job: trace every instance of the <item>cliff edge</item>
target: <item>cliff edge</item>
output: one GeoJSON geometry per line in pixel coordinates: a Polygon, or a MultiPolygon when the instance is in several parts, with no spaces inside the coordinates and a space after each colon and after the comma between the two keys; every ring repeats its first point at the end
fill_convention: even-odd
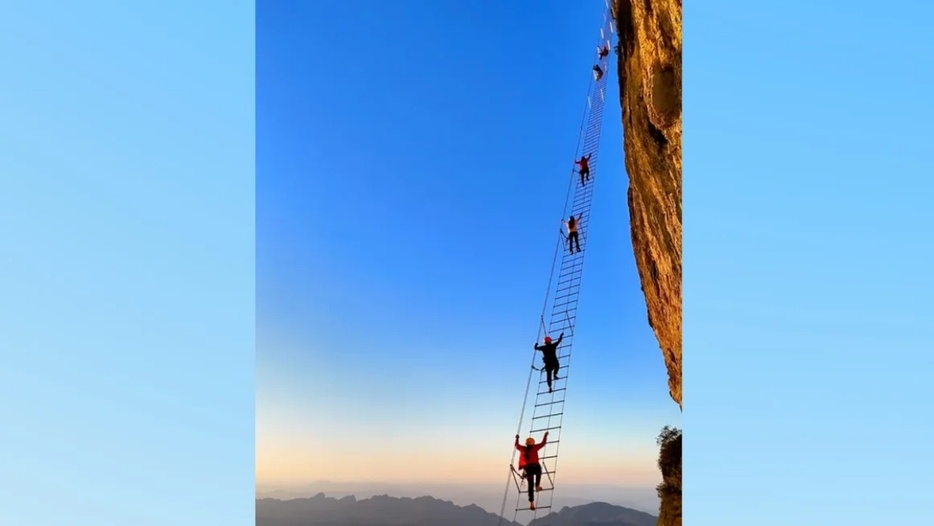
{"type": "Polygon", "coordinates": [[[680,0],[614,0],[613,9],[619,40],[617,50],[624,139],[625,164],[630,180],[628,193],[633,249],[647,306],[649,324],[655,332],[667,366],[671,396],[682,408],[682,61],[682,6],[680,0]]]}

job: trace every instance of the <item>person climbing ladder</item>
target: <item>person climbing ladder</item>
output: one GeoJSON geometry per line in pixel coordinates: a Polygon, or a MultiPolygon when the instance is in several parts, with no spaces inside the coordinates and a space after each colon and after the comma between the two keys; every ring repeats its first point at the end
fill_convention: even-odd
{"type": "Polygon", "coordinates": [[[574,249],[576,245],[577,252],[581,251],[577,227],[579,222],[582,217],[583,213],[580,213],[576,219],[573,215],[566,221],[562,220],[562,222],[566,227],[568,231],[567,238],[570,255],[576,251],[574,249]]]}
{"type": "Polygon", "coordinates": [[[583,187],[585,185],[585,181],[590,179],[589,161],[591,157],[591,154],[587,154],[586,156],[582,156],[579,160],[575,161],[575,164],[580,167],[579,172],[581,179],[581,183],[583,187]]]}
{"type": "Polygon", "coordinates": [[[552,381],[560,379],[557,374],[560,367],[559,361],[557,355],[557,349],[563,339],[564,334],[562,331],[557,341],[553,342],[549,336],[544,336],[544,344],[540,346],[536,343],[534,346],[535,350],[542,352],[543,358],[544,369],[546,373],[546,379],[549,390],[549,392],[553,392],[552,387],[552,381]]]}
{"type": "Polygon", "coordinates": [[[609,48],[608,46],[604,44],[599,50],[598,55],[601,60],[606,58],[608,56],[609,52],[609,48]]]}
{"type": "Polygon", "coordinates": [[[542,468],[539,459],[538,452],[547,444],[548,432],[546,431],[541,442],[536,444],[535,439],[531,437],[527,438],[524,445],[520,445],[519,440],[519,435],[515,435],[515,448],[520,452],[519,461],[519,469],[524,471],[523,478],[525,478],[528,485],[529,510],[535,510],[535,492],[542,491],[541,483],[542,473],[542,468]]]}
{"type": "Polygon", "coordinates": [[[592,69],[593,69],[593,72],[595,81],[599,82],[602,77],[604,73],[602,69],[598,65],[594,65],[592,69]]]}

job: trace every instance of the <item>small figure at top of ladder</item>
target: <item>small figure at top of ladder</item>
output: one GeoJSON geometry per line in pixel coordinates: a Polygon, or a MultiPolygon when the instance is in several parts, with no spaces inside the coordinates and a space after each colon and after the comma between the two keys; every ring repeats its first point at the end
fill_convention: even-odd
{"type": "Polygon", "coordinates": [[[602,69],[599,65],[594,65],[593,67],[594,77],[595,81],[600,81],[604,73],[602,69]]]}

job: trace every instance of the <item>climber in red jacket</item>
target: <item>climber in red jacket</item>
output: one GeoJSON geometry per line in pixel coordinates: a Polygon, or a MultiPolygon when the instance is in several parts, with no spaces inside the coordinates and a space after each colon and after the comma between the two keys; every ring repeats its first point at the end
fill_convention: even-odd
{"type": "Polygon", "coordinates": [[[541,442],[536,444],[535,439],[531,437],[527,438],[524,445],[520,445],[519,440],[519,434],[515,438],[515,447],[519,452],[519,469],[524,471],[523,478],[525,478],[528,485],[528,496],[530,504],[529,509],[534,511],[535,507],[534,501],[535,492],[540,492],[542,489],[541,485],[542,469],[538,456],[538,452],[547,444],[548,432],[546,431],[541,442]]]}
{"type": "Polygon", "coordinates": [[[587,154],[586,156],[582,156],[579,160],[575,161],[575,164],[580,167],[579,172],[581,179],[582,186],[585,186],[585,181],[590,179],[590,175],[589,162],[592,154],[587,154]]]}
{"type": "Polygon", "coordinates": [[[607,57],[609,53],[609,49],[607,45],[605,43],[599,50],[599,59],[603,59],[607,57]]]}

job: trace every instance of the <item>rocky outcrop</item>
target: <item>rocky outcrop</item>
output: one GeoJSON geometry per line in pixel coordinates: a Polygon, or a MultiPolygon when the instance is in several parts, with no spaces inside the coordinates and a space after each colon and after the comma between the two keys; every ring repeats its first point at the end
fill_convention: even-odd
{"type": "Polygon", "coordinates": [[[660,511],[657,526],[682,526],[682,433],[680,429],[666,426],[659,435],[658,442],[660,449],[658,464],[662,474],[662,483],[658,485],[657,490],[660,500],[660,511]]]}
{"type": "Polygon", "coordinates": [[[682,407],[682,79],[682,8],[680,0],[614,0],[613,11],[619,39],[617,52],[624,136],[625,165],[630,179],[628,195],[634,253],[647,306],[649,323],[655,332],[668,369],[670,393],[673,399],[682,407]]]}

